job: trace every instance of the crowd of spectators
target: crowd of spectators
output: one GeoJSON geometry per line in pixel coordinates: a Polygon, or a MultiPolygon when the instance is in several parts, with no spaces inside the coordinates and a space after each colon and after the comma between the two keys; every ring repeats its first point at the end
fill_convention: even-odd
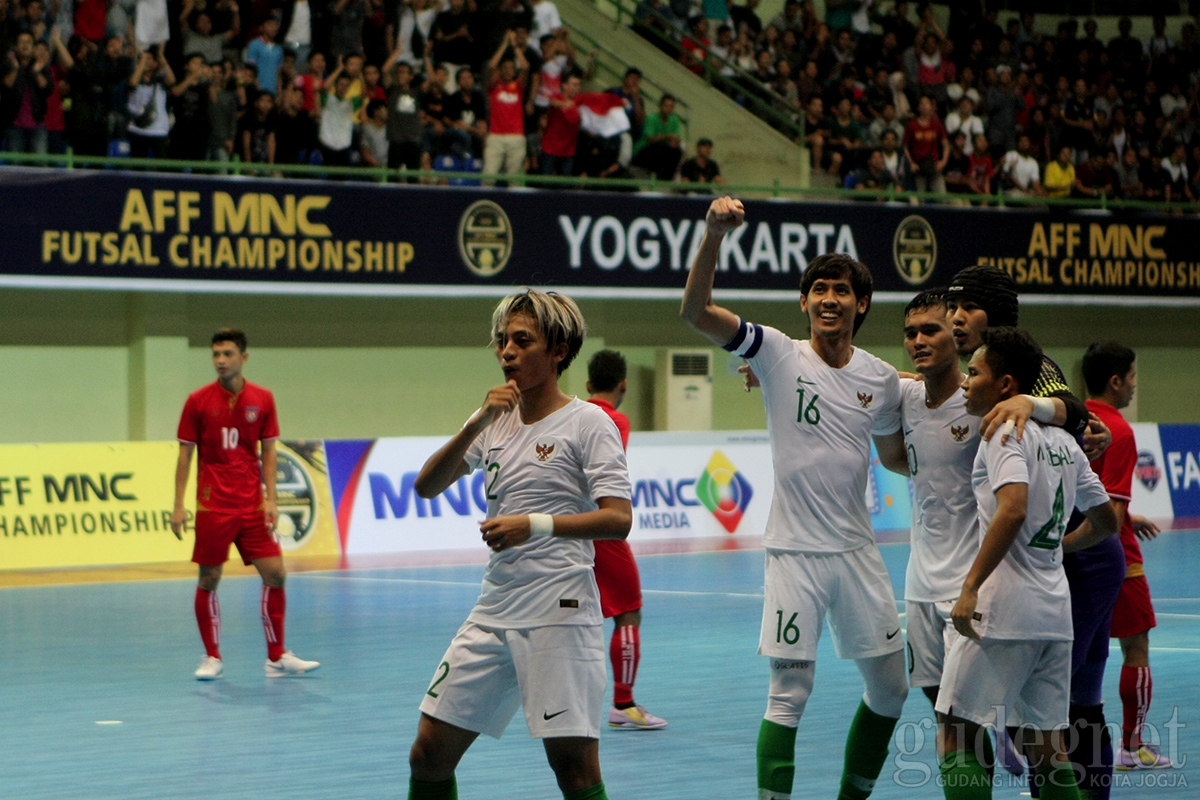
{"type": "Polygon", "coordinates": [[[640,0],[633,27],[694,72],[705,73],[720,88],[810,149],[813,170],[844,187],[956,193],[1096,198],[1102,195],[1145,200],[1194,201],[1200,190],[1200,102],[1200,46],[1195,23],[1186,22],[1169,31],[1166,17],[1154,16],[1149,37],[1133,37],[1131,19],[1119,19],[1117,37],[1101,41],[1096,20],[1064,20],[1052,35],[1040,34],[1034,12],[1007,13],[1002,26],[995,5],[976,0],[951,3],[947,28],[943,30],[930,3],[827,0],[824,20],[819,17],[811,0],[786,0],[783,11],[768,21],[757,14],[758,1],[640,0]]]}
{"type": "MultiPolygon", "coordinates": [[[[552,0],[0,0],[0,147],[11,153],[63,153],[68,146],[81,155],[154,157],[198,161],[473,170],[497,174],[530,173],[621,177],[649,171],[667,180],[675,178],[684,153],[679,120],[667,95],[658,114],[646,111],[641,93],[641,72],[633,68],[607,93],[582,94],[582,82],[591,79],[594,55],[578,54],[552,0]],[[603,124],[606,110],[624,114],[624,125],[603,124]],[[587,106],[602,123],[589,133],[587,106]]],[[[689,177],[710,180],[719,174],[710,145],[689,177]]]]}

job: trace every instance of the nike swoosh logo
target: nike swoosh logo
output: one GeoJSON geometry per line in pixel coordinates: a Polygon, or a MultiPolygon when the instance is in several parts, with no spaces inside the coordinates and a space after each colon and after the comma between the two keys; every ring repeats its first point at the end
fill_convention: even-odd
{"type": "Polygon", "coordinates": [[[564,709],[564,710],[551,714],[544,711],[543,716],[544,720],[550,720],[562,714],[566,713],[568,709],[564,709]]]}
{"type": "Polygon", "coordinates": [[[898,627],[896,630],[890,633],[886,634],[886,638],[889,640],[893,639],[899,632],[900,630],[898,627]]]}

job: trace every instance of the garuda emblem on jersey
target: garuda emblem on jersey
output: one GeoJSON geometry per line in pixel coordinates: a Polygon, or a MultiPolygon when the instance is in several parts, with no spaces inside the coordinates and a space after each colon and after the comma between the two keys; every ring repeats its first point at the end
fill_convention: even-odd
{"type": "Polygon", "coordinates": [[[245,417],[246,421],[252,423],[256,421],[260,408],[251,406],[245,409],[245,417]]]}
{"type": "Polygon", "coordinates": [[[540,462],[545,462],[549,460],[555,450],[555,444],[539,444],[535,444],[535,448],[537,455],[537,460],[540,462]]]}
{"type": "Polygon", "coordinates": [[[955,442],[964,442],[970,432],[970,429],[969,425],[960,427],[956,426],[951,426],[950,430],[955,442]]]}
{"type": "Polygon", "coordinates": [[[873,400],[873,394],[866,394],[862,392],[857,392],[857,398],[862,408],[869,409],[873,400]]]}

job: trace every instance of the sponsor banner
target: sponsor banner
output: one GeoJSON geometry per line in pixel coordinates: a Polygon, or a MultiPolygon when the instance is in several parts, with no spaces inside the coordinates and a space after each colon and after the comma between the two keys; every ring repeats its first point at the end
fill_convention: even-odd
{"type": "MultiPolygon", "coordinates": [[[[770,508],[773,480],[770,445],[764,431],[698,433],[633,433],[628,456],[633,495],[633,524],[630,541],[699,538],[759,537],[763,534],[770,508]]],[[[416,437],[326,443],[343,551],[346,555],[482,548],[477,522],[486,515],[486,476],[481,470],[462,478],[435,499],[421,499],[414,490],[415,478],[427,458],[445,443],[445,437],[416,437]]],[[[911,512],[911,498],[907,478],[887,473],[874,458],[867,498],[876,529],[908,529],[911,512]]]]}
{"type": "MultiPolygon", "coordinates": [[[[15,169],[0,171],[0,283],[11,285],[115,286],[141,289],[337,293],[496,295],[521,285],[558,286],[585,296],[657,296],[680,291],[704,233],[707,198],[554,191],[519,191],[278,180],[15,169]],[[86,204],[63,205],[66,195],[89,198],[86,204]]],[[[1200,229],[1197,218],[1146,213],[942,207],[876,203],[830,203],[747,200],[748,222],[722,241],[717,289],[794,297],[800,275],[811,260],[830,251],[854,255],[873,269],[877,292],[905,295],[946,282],[966,264],[993,264],[1011,272],[1024,295],[1050,295],[1063,302],[1082,297],[1200,299],[1200,264],[1190,246],[1200,229]]]]}
{"type": "Polygon", "coordinates": [[[1130,512],[1157,520],[1173,518],[1172,493],[1164,469],[1165,462],[1158,424],[1150,423],[1132,423],[1138,454],[1132,485],[1130,512]]]}
{"type": "Polygon", "coordinates": [[[1162,444],[1164,481],[1169,486],[1174,516],[1191,518],[1200,517],[1200,425],[1164,424],[1158,426],[1162,444]]]}
{"type": "MultiPolygon", "coordinates": [[[[0,445],[0,569],[48,568],[185,561],[192,556],[195,479],[195,464],[186,493],[188,517],[182,542],[170,530],[178,447],[176,442],[134,442],[109,444],[0,445]]],[[[277,449],[279,460],[277,489],[280,518],[280,540],[285,551],[310,555],[337,555],[338,545],[322,442],[281,442],[277,449]]]]}

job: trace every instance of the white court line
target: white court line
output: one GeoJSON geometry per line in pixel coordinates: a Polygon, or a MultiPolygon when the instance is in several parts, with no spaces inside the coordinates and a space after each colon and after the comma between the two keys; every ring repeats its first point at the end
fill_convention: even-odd
{"type": "Polygon", "coordinates": [[[693,596],[731,597],[763,599],[764,593],[710,592],[698,591],[662,590],[650,589],[643,589],[642,594],[659,594],[670,595],[693,596]]]}
{"type": "Polygon", "coordinates": [[[438,585],[472,587],[477,588],[481,585],[479,581],[468,582],[425,579],[385,578],[358,576],[335,573],[336,574],[317,574],[310,572],[308,573],[296,573],[292,577],[300,575],[312,578],[331,580],[392,583],[438,585]]]}
{"type": "MultiPolygon", "coordinates": [[[[313,572],[295,573],[292,577],[306,577],[319,579],[370,582],[475,587],[481,584],[476,581],[469,582],[427,579],[389,578],[373,577],[349,575],[343,572],[324,574],[313,572]]],[[[764,597],[763,592],[753,593],[643,589],[643,594],[660,594],[665,595],[752,598],[760,599],[764,597]]],[[[1156,616],[1164,618],[1191,619],[1200,619],[1200,614],[1184,614],[1160,612],[1156,616]]],[[[902,610],[900,616],[906,616],[902,610]]]]}

